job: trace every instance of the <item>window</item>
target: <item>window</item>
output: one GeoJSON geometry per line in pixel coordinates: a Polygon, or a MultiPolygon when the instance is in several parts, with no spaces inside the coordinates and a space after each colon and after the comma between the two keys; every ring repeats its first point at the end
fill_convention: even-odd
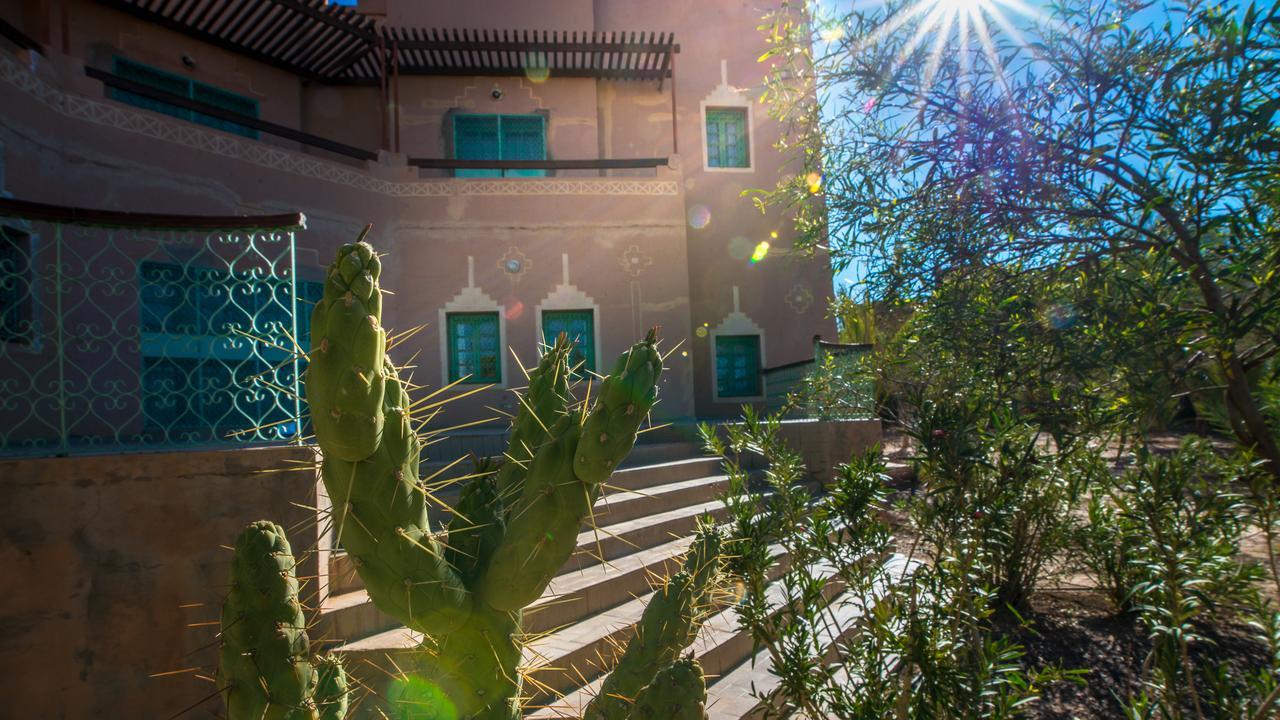
{"type": "MultiPolygon", "coordinates": [[[[455,159],[490,160],[546,160],[545,119],[543,115],[500,115],[458,114],[453,116],[453,146],[455,159]]],[[[459,177],[494,177],[545,176],[546,170],[476,169],[459,169],[454,173],[459,177]]]]}
{"type": "MultiPolygon", "coordinates": [[[[259,117],[259,105],[256,100],[178,75],[166,72],[117,56],[114,61],[114,73],[125,79],[159,90],[255,118],[259,117]]],[[[234,123],[119,89],[112,89],[111,97],[117,101],[176,117],[227,132],[251,138],[258,139],[258,131],[234,123]]]]}
{"type": "Polygon", "coordinates": [[[463,380],[467,383],[501,383],[500,359],[501,355],[499,317],[497,312],[449,313],[447,317],[449,382],[463,380]]]}
{"type": "Polygon", "coordinates": [[[585,376],[587,372],[595,372],[595,343],[593,310],[572,310],[542,311],[543,339],[548,346],[553,345],[559,334],[563,332],[576,344],[570,360],[571,367],[575,367],[579,376],[585,376]]]}
{"type": "Polygon", "coordinates": [[[750,164],[748,141],[747,114],[746,108],[707,108],[705,120],[706,127],[707,165],[712,168],[749,168],[750,164]]]}
{"type": "Polygon", "coordinates": [[[28,233],[9,227],[0,225],[0,342],[31,346],[34,340],[34,329],[32,239],[28,233]]]}
{"type": "Polygon", "coordinates": [[[762,395],[761,380],[760,335],[728,335],[716,337],[715,351],[717,393],[719,398],[758,397],[762,395]]]}
{"type": "MultiPolygon", "coordinates": [[[[286,334],[293,331],[289,279],[214,268],[145,261],[139,265],[143,408],[144,426],[150,431],[164,433],[170,440],[217,441],[233,431],[261,427],[264,434],[278,431],[280,438],[294,435],[293,397],[268,391],[271,386],[286,388],[294,385],[292,355],[284,349],[293,347],[286,334]]],[[[322,282],[298,282],[297,327],[301,347],[309,346],[311,308],[324,292],[322,282]]]]}

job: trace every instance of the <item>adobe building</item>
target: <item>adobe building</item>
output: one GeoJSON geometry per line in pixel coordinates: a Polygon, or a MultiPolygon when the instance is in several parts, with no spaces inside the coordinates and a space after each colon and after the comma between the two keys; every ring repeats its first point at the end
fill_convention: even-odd
{"type": "MultiPolygon", "coordinates": [[[[737,417],[741,403],[764,404],[786,390],[765,383],[766,368],[793,383],[815,351],[814,337],[836,334],[826,311],[833,287],[827,257],[793,256],[791,222],[774,208],[762,214],[743,192],[773,186],[791,172],[774,146],[782,131],[758,102],[764,77],[760,16],[782,0],[362,0],[352,9],[314,0],[0,0],[0,498],[0,562],[10,583],[0,594],[0,673],[6,718],[222,718],[213,677],[229,545],[246,522],[269,517],[290,529],[314,642],[346,653],[351,668],[366,668],[405,646],[409,635],[374,607],[327,523],[312,448],[302,444],[303,399],[290,394],[302,367],[288,345],[308,346],[308,311],[336,249],[372,222],[371,242],[383,254],[384,326],[406,332],[390,352],[424,393],[444,387],[459,398],[433,426],[454,426],[452,443],[427,446],[430,460],[502,453],[505,418],[543,341],[563,331],[580,341],[583,368],[605,373],[616,356],[656,325],[668,354],[654,423],[737,417]],[[247,448],[225,443],[229,430],[280,431],[247,448]]],[[[682,551],[702,514],[724,517],[722,468],[684,434],[647,434],[602,500],[599,537],[588,532],[536,621],[546,686],[581,699],[622,623],[635,621],[649,584],[682,551]]],[[[700,645],[715,719],[751,716],[768,667],[753,665],[753,645],[726,610],[707,622],[715,641],[700,645]]],[[[370,698],[361,715],[382,718],[370,698]]]]}
{"type": "MultiPolygon", "coordinates": [[[[3,149],[4,191],[20,200],[97,209],[225,216],[301,212],[307,227],[296,235],[299,297],[313,297],[334,249],[372,222],[371,242],[386,255],[387,328],[426,327],[394,349],[397,362],[413,362],[415,382],[425,386],[493,384],[449,407],[449,421],[463,424],[514,409],[514,398],[503,388],[518,387],[544,339],[565,330],[580,341],[585,368],[600,371],[650,326],[659,325],[669,355],[656,421],[727,417],[767,394],[760,370],[812,358],[814,336],[833,337],[830,270],[825,257],[792,257],[789,220],[774,209],[762,214],[742,192],[772,186],[789,171],[774,146],[781,130],[758,101],[767,67],[757,61],[765,46],[756,26],[765,7],[741,1],[601,0],[424,2],[363,0],[353,9],[308,2],[116,0],[6,0],[2,19],[35,50],[6,39],[0,61],[0,145],[3,149]]],[[[119,277],[145,284],[144,268],[125,259],[119,277]]]]}

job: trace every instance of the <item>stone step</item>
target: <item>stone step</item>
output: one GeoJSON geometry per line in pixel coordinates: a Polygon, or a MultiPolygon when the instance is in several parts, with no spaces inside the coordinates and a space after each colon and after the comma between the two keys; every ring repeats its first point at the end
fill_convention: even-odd
{"type": "MultiPolygon", "coordinates": [[[[696,527],[698,517],[705,514],[717,520],[723,519],[726,510],[722,502],[714,500],[582,531],[578,536],[575,552],[561,570],[560,577],[552,581],[559,587],[572,587],[576,582],[567,576],[618,559],[672,542],[689,536],[696,527]]],[[[331,616],[322,609],[314,626],[313,637],[340,644],[337,650],[342,652],[393,651],[413,647],[408,631],[368,603],[366,593],[362,590],[348,592],[337,605],[340,609],[331,616]],[[347,628],[367,628],[371,617],[378,617],[383,629],[374,632],[344,633],[347,628]]],[[[598,590],[602,597],[617,593],[620,587],[631,587],[632,579],[620,579],[621,586],[604,586],[598,590]]],[[[651,555],[624,562],[625,566],[654,559],[651,555]]],[[[550,618],[555,618],[565,611],[547,611],[550,618]]],[[[537,624],[550,621],[530,619],[537,624]]]]}
{"type": "MultiPolygon", "coordinates": [[[[564,694],[559,699],[535,698],[527,708],[526,718],[541,720],[556,718],[577,718],[599,690],[608,671],[616,660],[615,652],[606,652],[589,659],[587,665],[570,664],[574,661],[566,655],[551,659],[547,664],[553,668],[573,668],[568,672],[535,674],[539,682],[548,682],[544,675],[551,675],[551,685],[564,694]],[[556,686],[565,681],[571,683],[567,689],[556,686]],[[591,681],[578,687],[583,679],[591,681]]],[[[752,654],[751,634],[741,631],[736,606],[730,606],[714,614],[705,621],[691,647],[710,683],[742,662],[752,654]]],[[[624,646],[640,616],[636,614],[627,627],[611,633],[605,641],[611,645],[624,646]]],[[[770,603],[777,604],[783,600],[783,586],[775,581],[765,590],[770,603]]],[[[833,580],[823,587],[824,596],[829,600],[841,591],[843,585],[833,580]]],[[[770,576],[777,578],[787,569],[786,555],[778,554],[778,562],[770,576]]],[[[833,568],[825,567],[818,570],[821,576],[830,577],[836,573],[833,568]]],[[[649,600],[647,596],[637,600],[641,613],[649,600]]],[[[591,639],[585,633],[577,633],[575,640],[591,639]]],[[[579,657],[583,653],[579,651],[571,654],[579,657]]]]}
{"type": "MultiPolygon", "coordinates": [[[[645,548],[604,563],[596,563],[564,573],[554,578],[542,596],[525,610],[523,626],[527,633],[540,633],[554,630],[649,591],[648,578],[668,575],[677,571],[683,555],[691,544],[693,537],[682,537],[650,548],[645,548]]],[[[311,630],[311,639],[327,644],[364,637],[395,629],[400,623],[376,608],[363,588],[329,598],[320,609],[318,617],[311,630]]]]}
{"type": "MultiPolygon", "coordinates": [[[[675,507],[674,503],[690,503],[710,499],[722,489],[724,480],[720,478],[718,485],[703,487],[696,480],[718,474],[720,467],[720,459],[713,457],[686,458],[656,463],[626,467],[616,470],[606,484],[604,496],[596,507],[607,507],[610,518],[601,522],[615,523],[638,517],[638,513],[664,512],[675,507]],[[651,504],[641,495],[647,488],[655,488],[649,495],[663,498],[660,502],[651,504]],[[658,486],[669,486],[660,492],[658,486]]],[[[338,595],[358,590],[363,586],[349,556],[341,551],[329,556],[329,595],[338,595]]],[[[456,490],[443,489],[437,493],[437,498],[448,505],[458,497],[456,490]]],[[[682,447],[690,444],[671,443],[662,445],[678,445],[682,447]]]]}
{"type": "MultiPolygon", "coordinates": [[[[708,509],[713,515],[724,510],[714,499],[724,488],[728,481],[724,476],[681,481],[638,490],[613,492],[597,501],[593,510],[594,527],[590,520],[577,539],[577,547],[563,571],[580,571],[657,546],[688,535],[695,525],[699,510],[708,509]]],[[[348,558],[340,563],[330,562],[331,574],[335,566],[342,575],[331,577],[331,593],[321,604],[312,625],[312,637],[327,643],[339,643],[394,629],[398,623],[373,605],[348,558]],[[342,590],[335,594],[332,590],[336,585],[342,590]],[[334,577],[343,581],[335,585],[334,577]]],[[[595,594],[619,599],[629,593],[645,590],[643,567],[632,567],[631,562],[647,562],[649,555],[628,560],[634,576],[596,589],[595,594]]],[[[554,624],[541,626],[545,629],[577,619],[568,615],[574,608],[548,609],[544,616],[554,624]]],[[[602,580],[605,569],[590,577],[602,580]]]]}

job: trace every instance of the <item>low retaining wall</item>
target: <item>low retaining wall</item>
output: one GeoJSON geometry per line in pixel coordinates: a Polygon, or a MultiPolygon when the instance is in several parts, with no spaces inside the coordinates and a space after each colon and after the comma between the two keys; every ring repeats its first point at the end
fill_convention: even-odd
{"type": "MultiPolygon", "coordinates": [[[[231,561],[230,547],[246,522],[270,518],[286,527],[297,555],[316,545],[315,513],[297,505],[315,506],[317,481],[310,447],[278,447],[209,451],[0,461],[0,570],[5,578],[0,599],[0,675],[5,689],[2,716],[17,718],[168,718],[215,692],[214,684],[192,672],[152,678],[155,673],[192,668],[208,674],[216,667],[218,616],[231,561]]],[[[319,556],[310,552],[296,569],[299,577],[311,578],[303,587],[304,603],[315,593],[320,572],[319,556]]],[[[183,718],[216,718],[224,712],[220,699],[210,698],[183,718]]]]}
{"type": "Polygon", "coordinates": [[[785,420],[780,423],[779,437],[793,450],[800,453],[813,479],[825,485],[834,481],[836,467],[849,461],[855,453],[861,454],[882,441],[881,421],[877,419],[857,420],[785,420]]]}

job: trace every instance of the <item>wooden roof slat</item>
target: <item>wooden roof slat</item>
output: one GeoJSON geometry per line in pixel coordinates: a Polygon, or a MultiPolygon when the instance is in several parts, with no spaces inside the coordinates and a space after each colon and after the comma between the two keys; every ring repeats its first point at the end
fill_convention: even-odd
{"type": "Polygon", "coordinates": [[[344,84],[377,84],[384,58],[373,51],[381,37],[388,43],[402,75],[507,76],[527,73],[530,68],[545,68],[552,77],[585,77],[660,81],[671,74],[671,55],[680,51],[672,33],[652,31],[545,30],[494,28],[425,28],[380,26],[371,18],[346,7],[329,4],[324,0],[95,0],[102,4],[291,72],[305,79],[344,84]]]}

